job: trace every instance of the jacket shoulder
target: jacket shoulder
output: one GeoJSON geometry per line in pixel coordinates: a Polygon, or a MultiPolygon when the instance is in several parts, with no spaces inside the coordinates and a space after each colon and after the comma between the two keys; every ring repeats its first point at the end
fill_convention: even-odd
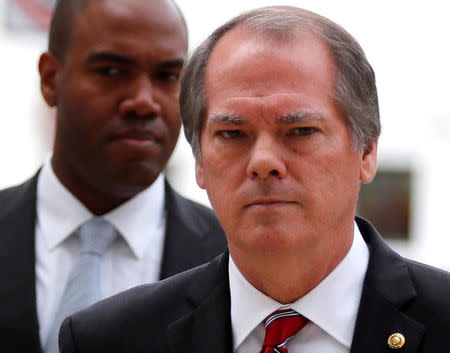
{"type": "Polygon", "coordinates": [[[450,321],[450,274],[443,270],[437,269],[427,265],[410,260],[406,260],[407,267],[409,272],[411,281],[416,292],[416,296],[406,306],[405,311],[423,325],[426,331],[423,343],[424,351],[437,352],[441,352],[443,347],[447,347],[449,343],[450,321]]]}
{"type": "Polygon", "coordinates": [[[160,278],[166,278],[181,272],[212,260],[226,249],[226,238],[221,226],[212,210],[206,207],[185,198],[177,193],[166,182],[166,194],[165,198],[166,216],[167,217],[163,260],[161,267],[160,278]]]}
{"type": "Polygon", "coordinates": [[[15,186],[9,187],[0,191],[0,204],[2,205],[2,209],[1,214],[9,214],[11,210],[15,209],[19,203],[30,201],[35,202],[36,197],[37,175],[29,179],[21,184],[15,186]]]}
{"type": "Polygon", "coordinates": [[[61,352],[72,352],[75,345],[80,352],[150,352],[168,352],[167,328],[174,322],[187,315],[193,310],[192,297],[201,300],[196,294],[191,295],[191,289],[197,286],[201,287],[201,294],[207,296],[211,289],[223,283],[225,279],[216,272],[225,267],[217,264],[223,260],[223,256],[208,263],[156,283],[138,286],[101,301],[67,318],[63,324],[60,333],[61,352]],[[91,336],[94,331],[96,336],[91,336]]]}
{"type": "Polygon", "coordinates": [[[213,210],[194,201],[188,199],[173,190],[170,185],[166,184],[167,206],[169,214],[176,212],[179,215],[186,221],[187,225],[193,229],[201,230],[203,232],[210,230],[223,232],[220,224],[213,210]]]}
{"type": "Polygon", "coordinates": [[[406,260],[405,259],[412,283],[416,291],[417,299],[421,304],[419,311],[424,315],[431,317],[435,320],[441,318],[450,322],[450,273],[444,270],[435,268],[412,260],[406,260]]]}
{"type": "MultiPolygon", "coordinates": [[[[105,299],[78,313],[72,316],[77,320],[97,320],[101,322],[114,323],[117,319],[122,320],[132,319],[134,321],[139,321],[139,318],[159,317],[161,321],[171,321],[171,313],[177,313],[176,316],[186,308],[190,308],[190,304],[187,293],[187,288],[191,287],[193,283],[205,283],[204,274],[211,263],[207,263],[155,283],[141,285],[137,286],[105,299]],[[165,314],[162,316],[156,316],[154,315],[165,314]]],[[[209,284],[214,287],[214,282],[209,284]]]]}

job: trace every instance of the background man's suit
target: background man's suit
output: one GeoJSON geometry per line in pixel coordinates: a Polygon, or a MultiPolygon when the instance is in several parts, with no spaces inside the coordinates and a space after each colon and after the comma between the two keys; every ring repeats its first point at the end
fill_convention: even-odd
{"type": "MultiPolygon", "coordinates": [[[[67,319],[60,330],[61,353],[99,353],[140,352],[232,353],[232,339],[230,317],[230,299],[228,279],[228,252],[209,263],[159,283],[135,288],[101,302],[67,319]]],[[[450,348],[450,308],[448,302],[450,295],[450,277],[448,273],[403,258],[389,248],[366,220],[357,219],[357,223],[370,251],[370,258],[357,319],[351,353],[376,353],[393,351],[387,345],[388,336],[399,331],[406,337],[406,343],[399,353],[443,353],[450,348]]]]}
{"type": "MultiPolygon", "coordinates": [[[[37,175],[23,184],[0,192],[0,347],[0,351],[9,352],[41,352],[36,307],[35,280],[35,260],[34,237],[36,213],[36,191],[37,175]]],[[[179,196],[166,182],[166,192],[165,206],[167,213],[167,222],[163,258],[161,268],[160,279],[165,278],[208,261],[223,251],[226,246],[225,236],[213,212],[209,209],[179,196]]]]}

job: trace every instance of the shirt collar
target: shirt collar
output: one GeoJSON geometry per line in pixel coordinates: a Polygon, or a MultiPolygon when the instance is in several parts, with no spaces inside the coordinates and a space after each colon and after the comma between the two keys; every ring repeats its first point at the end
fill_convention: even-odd
{"type": "MultiPolygon", "coordinates": [[[[82,224],[94,216],[74,195],[69,192],[56,176],[48,158],[39,175],[37,187],[37,218],[50,251],[58,246],[66,239],[82,224]]],[[[165,221],[164,200],[165,196],[164,177],[162,173],[152,185],[118,207],[103,215],[119,232],[137,258],[141,259],[152,240],[156,228],[160,227],[165,221]]]]}
{"type": "Polygon", "coordinates": [[[253,330],[271,313],[279,308],[281,304],[261,292],[248,282],[239,270],[230,256],[229,259],[229,275],[231,306],[231,321],[232,325],[234,350],[236,349],[253,330]]]}
{"type": "Polygon", "coordinates": [[[307,294],[290,305],[284,305],[270,298],[251,285],[240,272],[230,256],[229,267],[231,306],[231,316],[234,344],[234,348],[238,347],[253,330],[272,312],[281,308],[292,308],[320,327],[331,336],[345,346],[350,348],[355,326],[357,313],[362,292],[363,284],[369,258],[369,251],[355,223],[353,241],[350,250],[338,266],[313,289],[307,294]]]}
{"type": "Polygon", "coordinates": [[[147,188],[123,204],[103,216],[112,223],[121,234],[137,258],[141,259],[144,255],[148,246],[152,243],[154,238],[160,234],[156,230],[164,227],[166,222],[164,204],[165,194],[164,179],[164,175],[160,174],[150,187],[147,188]]]}

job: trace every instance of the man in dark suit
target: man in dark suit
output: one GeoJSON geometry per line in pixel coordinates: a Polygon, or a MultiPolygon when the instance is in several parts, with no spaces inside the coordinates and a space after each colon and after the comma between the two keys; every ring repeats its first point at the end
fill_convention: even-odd
{"type": "Polygon", "coordinates": [[[87,1],[60,0],[55,10],[51,26],[48,51],[41,56],[39,64],[42,93],[47,103],[57,110],[57,123],[53,154],[36,175],[24,184],[0,192],[0,282],[0,350],[10,352],[40,352],[49,339],[53,321],[70,275],[80,253],[81,243],[77,233],[83,223],[96,216],[112,224],[118,233],[102,258],[100,276],[101,299],[133,286],[167,277],[211,260],[226,249],[226,240],[219,223],[211,210],[179,196],[165,180],[163,170],[177,142],[181,123],[178,104],[179,77],[187,52],[187,30],[181,13],[172,1],[123,0],[87,1]]]}
{"type": "Polygon", "coordinates": [[[227,236],[229,251],[207,264],[152,285],[138,287],[101,302],[68,318],[60,328],[61,353],[137,352],[230,352],[375,353],[391,351],[425,353],[447,351],[450,344],[450,274],[403,258],[390,249],[370,223],[354,215],[360,182],[369,183],[375,174],[380,123],[374,73],[358,43],[343,29],[329,20],[313,13],[293,7],[270,7],[251,11],[233,19],[215,31],[191,56],[182,75],[180,105],[186,135],[195,152],[197,183],[206,190],[227,236]]]}

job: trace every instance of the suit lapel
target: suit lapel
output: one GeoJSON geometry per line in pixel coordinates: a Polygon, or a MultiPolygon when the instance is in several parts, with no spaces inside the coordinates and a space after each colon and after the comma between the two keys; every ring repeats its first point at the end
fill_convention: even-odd
{"type": "Polygon", "coordinates": [[[391,334],[400,333],[406,338],[405,344],[400,351],[404,353],[414,353],[419,352],[421,342],[425,332],[424,326],[407,315],[403,310],[408,304],[415,299],[416,293],[412,283],[404,260],[387,246],[372,226],[365,220],[357,219],[357,223],[370,251],[370,257],[357,318],[355,330],[351,349],[351,353],[368,353],[393,352],[388,343],[388,339],[391,334]]]}
{"type": "MultiPolygon", "coordinates": [[[[395,352],[388,346],[388,339],[391,334],[401,333],[407,341],[400,351],[404,353],[419,353],[426,327],[406,314],[405,310],[410,302],[415,301],[416,293],[412,283],[404,260],[387,246],[370,223],[361,219],[356,220],[370,251],[370,258],[357,318],[355,330],[350,353],[370,353],[395,352]]],[[[183,352],[201,353],[213,351],[220,353],[227,353],[232,352],[232,339],[230,313],[230,299],[228,277],[228,252],[220,258],[210,263],[200,279],[189,288],[188,297],[192,307],[192,311],[169,326],[169,340],[172,353],[183,352]]]]}
{"type": "Polygon", "coordinates": [[[230,310],[230,299],[228,275],[228,252],[216,259],[209,264],[204,273],[188,290],[188,299],[192,306],[192,311],[185,316],[172,323],[169,327],[169,340],[172,353],[184,352],[189,353],[205,353],[209,352],[224,353],[232,353],[232,340],[230,310]]]}
{"type": "Polygon", "coordinates": [[[166,278],[209,261],[218,254],[222,252],[226,249],[225,235],[217,223],[217,225],[210,223],[199,216],[198,206],[178,195],[166,181],[165,198],[165,203],[167,218],[163,257],[161,268],[160,279],[166,278]],[[219,239],[223,241],[223,247],[218,247],[219,239]],[[215,233],[213,237],[209,235],[215,233]]]}
{"type": "Polygon", "coordinates": [[[34,239],[36,212],[36,195],[37,175],[24,184],[12,189],[4,191],[1,197],[5,196],[7,204],[3,204],[0,216],[0,231],[1,239],[0,262],[1,276],[0,299],[1,306],[0,325],[0,342],[13,342],[17,346],[23,347],[22,351],[31,352],[40,351],[39,333],[36,306],[35,283],[35,248],[34,239]]]}

